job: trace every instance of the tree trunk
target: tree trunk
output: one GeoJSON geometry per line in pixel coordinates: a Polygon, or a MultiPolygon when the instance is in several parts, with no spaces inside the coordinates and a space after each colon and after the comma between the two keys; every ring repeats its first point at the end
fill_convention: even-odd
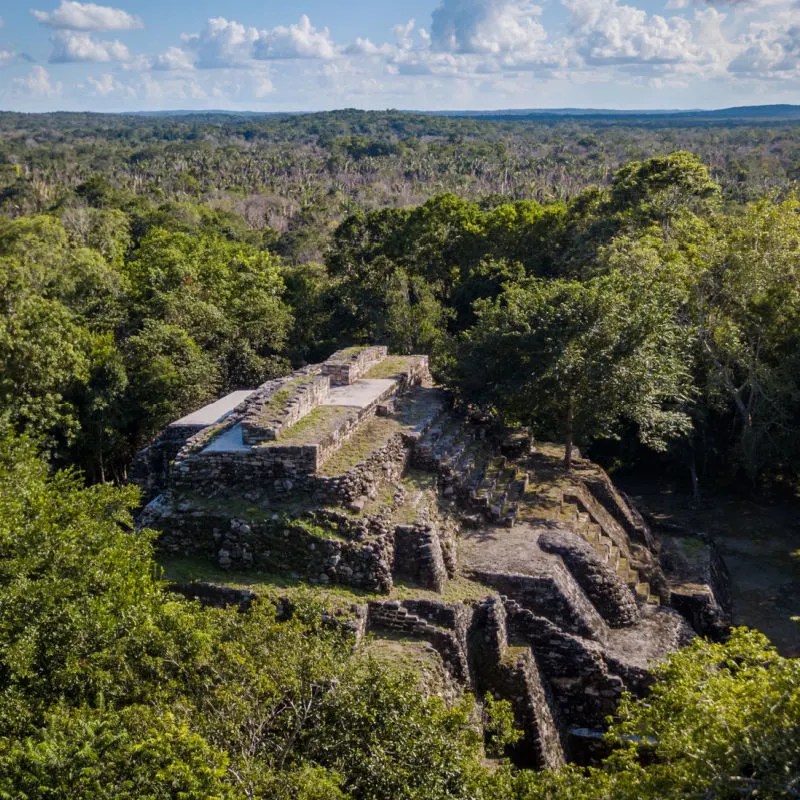
{"type": "Polygon", "coordinates": [[[566,436],[564,462],[564,466],[567,471],[571,470],[572,462],[574,435],[574,412],[572,400],[570,396],[567,401],[566,414],[566,428],[565,432],[566,436]]]}

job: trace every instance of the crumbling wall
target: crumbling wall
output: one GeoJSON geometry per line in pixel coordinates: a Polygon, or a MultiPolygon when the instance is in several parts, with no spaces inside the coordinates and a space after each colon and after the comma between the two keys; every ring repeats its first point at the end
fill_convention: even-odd
{"type": "Polygon", "coordinates": [[[190,439],[202,431],[207,426],[201,425],[171,425],[166,427],[150,445],[137,453],[128,472],[128,479],[142,490],[143,499],[145,504],[166,490],[169,485],[171,463],[190,439]]]}
{"type": "Polygon", "coordinates": [[[617,574],[615,570],[609,568],[589,544],[578,535],[551,531],[540,535],[538,541],[540,547],[546,551],[560,556],[580,587],[606,622],[613,627],[629,626],[637,623],[640,618],[639,610],[634,597],[627,585],[617,574]]]}
{"type": "Polygon", "coordinates": [[[231,519],[229,515],[200,512],[190,512],[175,516],[164,516],[149,523],[161,532],[158,542],[159,549],[168,553],[206,556],[224,569],[239,568],[281,571],[319,584],[340,583],[375,592],[389,592],[392,587],[393,542],[391,536],[376,536],[368,541],[353,541],[334,537],[333,532],[318,528],[312,521],[276,519],[262,521],[231,519]]]}
{"type": "Polygon", "coordinates": [[[609,672],[601,647],[595,642],[570,634],[511,599],[504,598],[509,640],[532,648],[540,668],[552,688],[560,718],[566,727],[603,727],[607,716],[613,713],[625,685],[620,677],[609,672]]]}
{"type": "Polygon", "coordinates": [[[475,612],[468,637],[471,668],[479,695],[490,692],[496,697],[510,701],[514,712],[516,725],[523,731],[523,739],[512,748],[511,756],[518,765],[540,768],[556,768],[565,762],[562,742],[563,730],[552,694],[541,674],[535,657],[529,648],[510,648],[507,633],[507,619],[504,605],[499,597],[491,597],[480,603],[475,612]]]}
{"type": "Polygon", "coordinates": [[[431,523],[419,523],[411,525],[398,525],[395,529],[395,539],[393,573],[396,579],[410,580],[425,588],[438,592],[444,592],[448,576],[438,532],[431,523]]]}
{"type": "Polygon", "coordinates": [[[511,597],[523,606],[545,616],[560,628],[580,636],[602,641],[606,634],[606,624],[562,562],[554,560],[535,575],[474,571],[474,577],[493,587],[502,594],[511,597]]]}
{"type": "Polygon", "coordinates": [[[343,385],[348,385],[354,383],[373,367],[385,359],[388,351],[385,345],[361,348],[350,348],[336,352],[321,365],[322,374],[330,377],[331,383],[343,385]]]}
{"type": "Polygon", "coordinates": [[[410,451],[400,433],[391,436],[384,445],[374,451],[364,460],[340,475],[332,476],[317,476],[318,495],[327,497],[329,502],[339,502],[343,505],[347,505],[360,497],[375,497],[382,485],[399,480],[405,472],[410,458],[410,451]]]}
{"type": "Polygon", "coordinates": [[[263,393],[259,391],[248,402],[242,424],[243,440],[245,444],[253,445],[276,440],[282,433],[329,399],[330,395],[330,378],[326,375],[311,374],[299,375],[295,373],[279,387],[263,393]],[[278,398],[282,398],[282,402],[276,403],[278,398]]]}
{"type": "MultiPolygon", "coordinates": [[[[658,562],[657,547],[631,541],[627,531],[605,505],[607,501],[610,507],[616,509],[616,513],[622,515],[625,504],[620,495],[605,481],[599,479],[595,481],[585,481],[564,491],[563,496],[564,501],[575,503],[581,511],[588,514],[594,523],[600,526],[604,535],[608,537],[638,573],[641,579],[648,582],[653,593],[657,594],[665,605],[669,600],[669,587],[658,562]],[[607,498],[602,501],[596,498],[594,492],[607,498]],[[592,492],[587,488],[590,484],[594,487],[592,492]]],[[[633,516],[628,508],[628,513],[633,516]]]]}
{"type": "Polygon", "coordinates": [[[464,643],[459,635],[464,626],[457,623],[459,612],[454,609],[448,609],[445,605],[432,602],[426,605],[418,602],[406,607],[398,601],[372,601],[368,605],[367,631],[390,633],[427,641],[438,651],[448,672],[463,685],[467,685],[469,681],[469,673],[464,643]]]}

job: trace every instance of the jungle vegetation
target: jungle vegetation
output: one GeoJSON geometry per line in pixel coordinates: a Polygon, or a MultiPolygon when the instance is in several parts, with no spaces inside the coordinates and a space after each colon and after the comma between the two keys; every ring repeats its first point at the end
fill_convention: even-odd
{"type": "Polygon", "coordinates": [[[247,613],[202,608],[166,592],[147,535],[130,535],[137,494],[125,481],[128,463],[166,423],[230,390],[250,387],[351,344],[384,343],[397,353],[428,352],[435,373],[467,407],[567,445],[611,447],[617,461],[633,465],[650,450],[695,487],[727,486],[754,493],[797,490],[800,466],[800,203],[795,195],[800,131],[794,124],[627,124],[576,120],[477,120],[379,111],[256,118],[0,114],[0,798],[292,798],[303,799],[553,798],[794,797],[800,793],[800,676],[796,660],[781,658],[756,631],[736,631],[725,645],[698,641],[662,666],[648,703],[623,702],[608,735],[615,751],[600,767],[534,774],[484,759],[513,739],[506,706],[496,702],[484,742],[469,701],[452,707],[419,691],[413,676],[355,654],[344,636],[324,626],[314,598],[280,624],[268,603],[247,613]]]}

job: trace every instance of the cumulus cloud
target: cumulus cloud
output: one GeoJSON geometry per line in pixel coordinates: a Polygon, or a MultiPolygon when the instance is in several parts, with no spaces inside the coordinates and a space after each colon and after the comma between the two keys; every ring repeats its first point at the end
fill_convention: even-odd
{"type": "Polygon", "coordinates": [[[254,47],[254,58],[263,60],[303,58],[322,59],[332,59],[340,52],[331,38],[328,29],[317,30],[312,24],[308,16],[304,14],[300,19],[299,23],[288,26],[278,26],[270,30],[261,31],[254,47]]]}
{"type": "Polygon", "coordinates": [[[114,94],[118,94],[133,97],[136,93],[132,87],[122,83],[109,73],[105,73],[98,78],[90,75],[87,79],[87,85],[79,84],[78,87],[88,89],[90,94],[94,96],[107,97],[114,94]]]}
{"type": "Polygon", "coordinates": [[[152,68],[156,70],[169,71],[185,71],[194,69],[194,59],[192,54],[180,48],[172,46],[165,52],[156,56],[152,64],[152,68]]]}
{"type": "Polygon", "coordinates": [[[444,0],[432,14],[431,40],[434,50],[467,53],[487,53],[496,54],[512,52],[529,51],[548,37],[539,19],[542,8],[530,0],[444,0]]]}
{"type": "Polygon", "coordinates": [[[16,54],[12,51],[4,49],[0,49],[0,67],[5,66],[12,62],[15,58],[16,54]]]}
{"type": "Polygon", "coordinates": [[[229,21],[222,17],[209,19],[204,30],[198,34],[184,35],[185,46],[196,55],[195,66],[201,69],[228,68],[245,66],[252,57],[253,46],[259,37],[259,32],[254,27],[246,27],[235,21],[229,21]]]}
{"type": "Polygon", "coordinates": [[[14,79],[14,82],[20,89],[28,94],[39,97],[55,97],[61,94],[63,86],[60,82],[52,83],[49,74],[46,69],[40,66],[34,66],[28,76],[14,79]]]}
{"type": "Polygon", "coordinates": [[[56,31],[51,37],[53,44],[53,50],[48,61],[53,63],[94,62],[105,63],[115,61],[125,61],[130,59],[130,53],[127,47],[117,40],[111,41],[104,41],[93,39],[88,33],[69,31],[56,31]]]}
{"type": "Polygon", "coordinates": [[[345,47],[343,51],[346,55],[361,56],[374,56],[389,55],[394,52],[394,48],[387,43],[380,45],[374,44],[370,39],[366,38],[357,37],[355,41],[345,47]]]}
{"type": "Polygon", "coordinates": [[[694,20],[679,16],[667,17],[649,14],[638,7],[622,4],[617,0],[561,0],[571,14],[571,31],[576,51],[589,66],[638,66],[654,68],[660,65],[684,72],[707,67],[722,68],[733,52],[720,29],[727,16],[711,8],[695,12],[694,20]]]}
{"type": "Polygon", "coordinates": [[[88,3],[84,4],[67,0],[62,0],[60,6],[52,12],[34,10],[30,11],[39,23],[54,28],[81,31],[94,31],[129,30],[143,28],[143,23],[141,19],[120,9],[88,3]]]}
{"type": "Polygon", "coordinates": [[[767,22],[753,22],[741,39],[742,48],[738,54],[731,62],[729,68],[732,73],[743,76],[769,78],[769,79],[790,77],[800,73],[800,14],[797,9],[790,9],[774,15],[767,22]]]}

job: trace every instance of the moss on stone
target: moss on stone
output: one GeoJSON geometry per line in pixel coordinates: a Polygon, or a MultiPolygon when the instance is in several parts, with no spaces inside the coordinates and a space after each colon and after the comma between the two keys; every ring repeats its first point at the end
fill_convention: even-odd
{"type": "Polygon", "coordinates": [[[363,351],[367,349],[369,345],[365,345],[361,346],[352,346],[339,351],[327,361],[327,363],[334,364],[346,364],[353,360],[353,358],[363,351]]]}
{"type": "Polygon", "coordinates": [[[415,357],[409,356],[389,356],[370,369],[363,377],[367,379],[386,379],[395,378],[407,372],[414,363],[415,357]]]}
{"type": "Polygon", "coordinates": [[[327,434],[333,431],[356,413],[352,408],[338,406],[319,406],[296,423],[281,433],[275,443],[277,445],[289,445],[296,446],[306,444],[316,444],[327,434]]]}
{"type": "Polygon", "coordinates": [[[342,474],[364,461],[376,450],[386,444],[391,436],[400,431],[400,425],[397,420],[387,417],[372,417],[360,426],[358,430],[330,457],[326,460],[319,471],[321,475],[332,476],[342,474]]]}

